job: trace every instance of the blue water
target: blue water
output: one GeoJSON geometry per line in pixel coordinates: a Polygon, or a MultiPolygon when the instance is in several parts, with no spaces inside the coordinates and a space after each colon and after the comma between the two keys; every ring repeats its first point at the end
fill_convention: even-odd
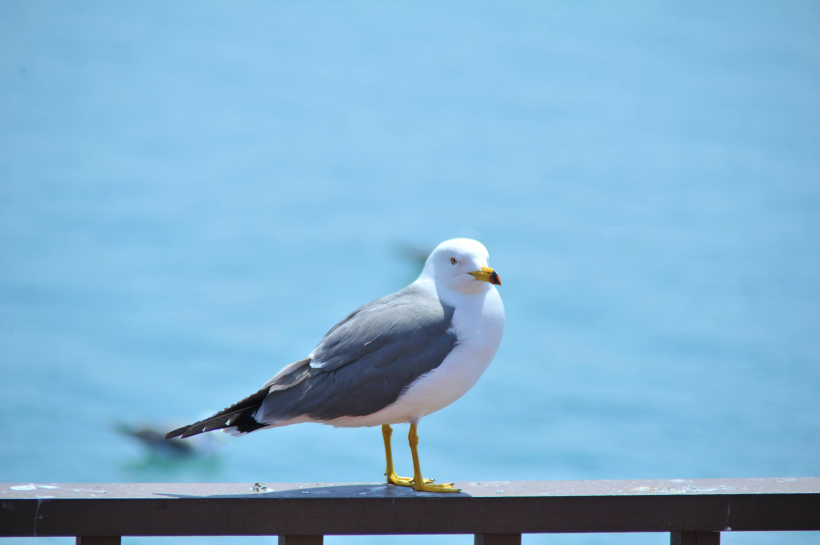
{"type": "MultiPolygon", "coordinates": [[[[116,425],[150,425],[165,430],[226,406],[254,391],[283,365],[306,355],[325,331],[354,307],[412,282],[418,268],[406,248],[428,249],[456,235],[483,241],[502,280],[508,327],[495,363],[460,402],[422,421],[420,450],[425,473],[446,480],[576,479],[819,476],[820,460],[820,10],[814,2],[630,3],[193,2],[143,3],[5,1],[0,10],[0,482],[220,481],[305,482],[379,481],[384,468],[378,429],[344,430],[304,425],[209,443],[192,459],[170,460],[115,431],[116,425]]],[[[525,544],[668,543],[668,534],[634,535],[525,536],[525,544]]],[[[469,544],[471,536],[327,538],[331,544],[469,544]]],[[[725,544],[819,543],[818,533],[724,534],[725,544]]],[[[273,543],[273,538],[126,538],[125,545],[201,543],[273,543]]],[[[410,464],[401,426],[394,437],[398,467],[408,474],[410,464]]],[[[8,539],[2,543],[71,543],[69,539],[8,539]]]]}

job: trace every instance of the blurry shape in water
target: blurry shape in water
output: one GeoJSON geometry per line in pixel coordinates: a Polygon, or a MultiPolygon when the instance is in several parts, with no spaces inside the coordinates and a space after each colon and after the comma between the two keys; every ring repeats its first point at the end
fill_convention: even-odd
{"type": "Polygon", "coordinates": [[[417,245],[403,242],[399,242],[393,245],[393,254],[402,260],[412,265],[412,279],[415,280],[421,273],[428,257],[433,252],[434,246],[427,246],[417,245]]]}
{"type": "Polygon", "coordinates": [[[225,442],[224,436],[216,434],[201,436],[200,440],[193,441],[171,440],[165,440],[164,433],[156,430],[168,428],[168,424],[134,426],[123,423],[116,423],[113,429],[122,436],[132,438],[140,442],[147,450],[147,456],[140,460],[129,462],[122,467],[126,470],[153,473],[175,473],[192,470],[198,473],[211,474],[219,470],[221,464],[217,451],[218,446],[225,442]]]}
{"type": "Polygon", "coordinates": [[[189,458],[197,455],[197,446],[193,443],[188,443],[182,440],[168,441],[164,440],[164,434],[148,426],[138,427],[133,427],[124,423],[117,423],[114,430],[125,436],[134,438],[141,442],[153,454],[163,458],[174,459],[189,458]]]}

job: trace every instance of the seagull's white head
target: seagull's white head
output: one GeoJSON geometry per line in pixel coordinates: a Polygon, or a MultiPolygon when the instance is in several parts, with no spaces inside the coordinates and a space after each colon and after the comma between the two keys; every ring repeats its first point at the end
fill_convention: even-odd
{"type": "Polygon", "coordinates": [[[485,247],[477,241],[463,238],[449,240],[442,243],[431,253],[426,262],[420,278],[433,280],[437,286],[444,287],[454,291],[467,294],[480,293],[492,289],[492,285],[500,285],[501,281],[497,273],[488,266],[488,253],[485,247]]]}

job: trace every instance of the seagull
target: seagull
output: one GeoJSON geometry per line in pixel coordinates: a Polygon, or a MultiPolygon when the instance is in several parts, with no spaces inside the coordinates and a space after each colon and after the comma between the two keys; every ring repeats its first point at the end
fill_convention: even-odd
{"type": "Polygon", "coordinates": [[[410,487],[419,492],[460,492],[451,484],[434,484],[432,479],[423,479],[419,461],[417,428],[422,418],[451,404],[473,387],[492,361],[502,339],[505,322],[504,308],[496,286],[502,285],[499,276],[488,264],[489,253],[482,244],[474,240],[461,238],[444,241],[430,254],[418,279],[402,290],[362,305],[332,327],[307,357],[284,367],[257,392],[211,417],[166,433],[166,439],[190,437],[205,432],[220,430],[238,436],[259,430],[310,422],[342,427],[382,427],[386,461],[387,484],[410,487]],[[392,425],[410,423],[409,442],[414,468],[413,478],[397,476],[393,465],[391,445],[392,425]]]}

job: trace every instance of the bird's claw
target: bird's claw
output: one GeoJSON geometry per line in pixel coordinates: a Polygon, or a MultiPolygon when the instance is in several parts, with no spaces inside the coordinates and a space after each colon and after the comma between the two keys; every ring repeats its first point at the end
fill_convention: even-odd
{"type": "MultiPolygon", "coordinates": [[[[386,473],[387,479],[387,483],[400,486],[414,487],[414,479],[406,477],[400,477],[394,474],[388,475],[386,473]]],[[[425,484],[433,483],[435,479],[423,479],[425,484]]]]}
{"type": "MultiPolygon", "coordinates": [[[[453,483],[433,484],[429,484],[426,482],[421,485],[412,485],[415,491],[425,492],[448,493],[457,493],[461,490],[454,487],[453,483]]],[[[423,479],[426,481],[428,479],[423,479]]]]}

